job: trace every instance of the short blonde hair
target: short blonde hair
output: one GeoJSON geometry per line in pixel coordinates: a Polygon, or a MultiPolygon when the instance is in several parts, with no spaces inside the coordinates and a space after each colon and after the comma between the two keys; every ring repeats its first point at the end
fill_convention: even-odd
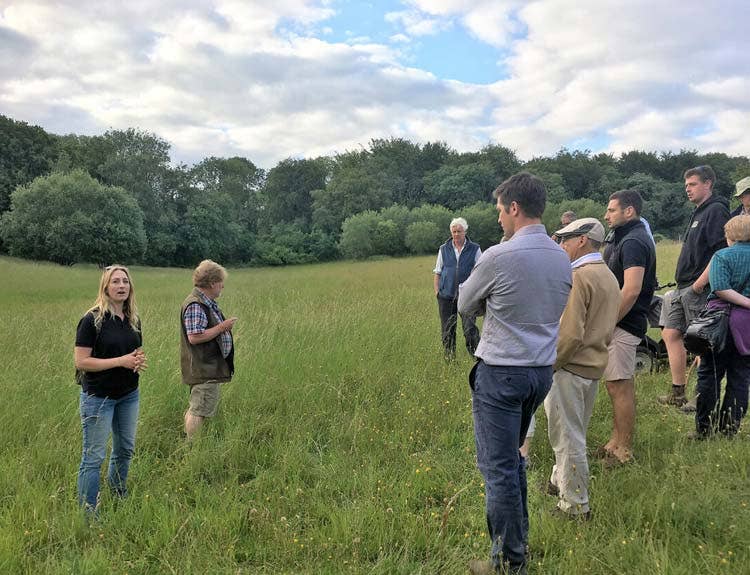
{"type": "Polygon", "coordinates": [[[726,238],[734,242],[746,242],[750,241],[750,215],[739,215],[732,218],[726,223],[724,227],[726,238]]]}
{"type": "Polygon", "coordinates": [[[213,283],[222,282],[227,278],[227,272],[224,267],[209,259],[205,259],[196,268],[193,273],[193,283],[195,287],[204,288],[209,288],[213,283]]]}

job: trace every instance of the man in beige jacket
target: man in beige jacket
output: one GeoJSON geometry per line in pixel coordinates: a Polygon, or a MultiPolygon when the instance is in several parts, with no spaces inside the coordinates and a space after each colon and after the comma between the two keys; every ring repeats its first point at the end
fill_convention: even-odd
{"type": "Polygon", "coordinates": [[[581,218],[554,232],[571,261],[573,282],[568,302],[561,319],[553,384],[544,404],[548,420],[548,434],[556,457],[547,491],[559,497],[556,514],[571,518],[589,519],[590,515],[588,492],[589,473],[586,452],[586,433],[596,397],[598,382],[608,362],[608,348],[617,319],[620,300],[620,290],[617,280],[604,261],[599,251],[605,236],[603,225],[596,218],[581,218]]]}

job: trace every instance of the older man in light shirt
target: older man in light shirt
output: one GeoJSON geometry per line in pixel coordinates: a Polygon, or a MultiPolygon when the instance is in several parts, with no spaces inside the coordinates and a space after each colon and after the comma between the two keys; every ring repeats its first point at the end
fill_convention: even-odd
{"type": "MultiPolygon", "coordinates": [[[[450,224],[451,238],[442,245],[438,253],[434,274],[434,289],[437,300],[441,324],[442,341],[446,359],[455,359],[456,332],[458,317],[457,301],[458,295],[458,286],[467,279],[482,253],[479,245],[469,240],[466,236],[468,225],[465,219],[460,217],[452,220],[450,224]]],[[[474,354],[480,339],[474,315],[461,314],[462,326],[467,350],[470,355],[474,354]]]]}

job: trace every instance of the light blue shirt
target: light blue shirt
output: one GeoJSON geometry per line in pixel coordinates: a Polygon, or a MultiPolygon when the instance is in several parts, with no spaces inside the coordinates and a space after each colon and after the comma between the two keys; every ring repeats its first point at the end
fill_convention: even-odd
{"type": "Polygon", "coordinates": [[[644,225],[647,232],[654,246],[656,246],[656,242],[649,224],[647,220],[641,216],[640,220],[644,225]]]}
{"type": "Polygon", "coordinates": [[[491,247],[482,256],[469,277],[459,288],[458,309],[461,313],[472,315],[485,315],[480,343],[474,355],[490,365],[514,366],[552,366],[555,361],[560,318],[564,310],[572,284],[571,262],[562,248],[549,238],[543,225],[535,224],[520,228],[510,240],[491,247]]]}

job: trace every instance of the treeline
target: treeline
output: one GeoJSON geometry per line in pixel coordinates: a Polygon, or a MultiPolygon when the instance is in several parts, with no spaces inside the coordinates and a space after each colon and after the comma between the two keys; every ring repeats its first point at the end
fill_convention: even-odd
{"type": "Polygon", "coordinates": [[[0,250],[15,256],[70,264],[80,262],[105,263],[115,261],[163,266],[190,266],[207,257],[229,264],[276,265],[386,255],[433,253],[448,236],[449,219],[460,214],[470,222],[469,236],[485,248],[501,239],[490,192],[505,178],[523,169],[539,175],[548,187],[549,201],[544,224],[554,230],[561,212],[572,208],[581,216],[602,217],[609,193],[627,187],[639,189],[646,201],[645,213],[654,231],[664,237],[679,237],[691,211],[683,190],[682,175],[686,168],[710,163],[718,174],[717,193],[729,198],[735,181],[750,173],[749,158],[684,151],[677,153],[630,152],[617,156],[562,149],[553,157],[539,157],[522,164],[513,151],[501,145],[489,145],[476,152],[458,153],[441,141],[420,145],[398,138],[372,140],[366,148],[313,159],[287,158],[266,172],[245,158],[208,158],[194,165],[171,165],[169,144],[159,136],[136,129],[112,130],[98,136],[56,135],[0,115],[0,250]]]}

